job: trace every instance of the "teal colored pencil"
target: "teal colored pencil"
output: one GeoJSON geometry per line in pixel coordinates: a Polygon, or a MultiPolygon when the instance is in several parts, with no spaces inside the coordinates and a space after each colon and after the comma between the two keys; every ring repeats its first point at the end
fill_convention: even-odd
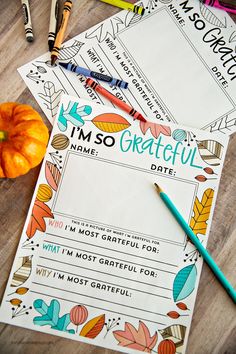
{"type": "Polygon", "coordinates": [[[179,224],[185,232],[197,249],[205,261],[211,269],[220,282],[234,302],[236,304],[236,291],[228,281],[223,273],[206,249],[199,240],[190,227],[184,219],[166,193],[155,183],[158,192],[161,198],[168,208],[179,224]]]}

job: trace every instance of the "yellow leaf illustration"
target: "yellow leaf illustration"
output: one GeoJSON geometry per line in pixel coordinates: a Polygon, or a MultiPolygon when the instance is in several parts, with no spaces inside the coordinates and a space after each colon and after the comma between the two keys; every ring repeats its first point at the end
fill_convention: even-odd
{"type": "Polygon", "coordinates": [[[194,215],[191,219],[190,224],[190,226],[195,234],[200,234],[205,235],[206,233],[207,226],[207,222],[209,218],[211,208],[214,194],[214,190],[210,188],[206,190],[205,190],[204,194],[203,194],[201,202],[199,201],[198,197],[196,197],[193,209],[194,215]]]}
{"type": "Polygon", "coordinates": [[[13,306],[19,306],[22,302],[22,300],[15,298],[13,299],[11,299],[10,302],[13,306]]]}
{"type": "Polygon", "coordinates": [[[80,333],[80,336],[83,336],[89,338],[94,338],[100,333],[104,326],[105,322],[105,315],[103,314],[99,316],[92,319],[85,324],[82,329],[80,333]]]}

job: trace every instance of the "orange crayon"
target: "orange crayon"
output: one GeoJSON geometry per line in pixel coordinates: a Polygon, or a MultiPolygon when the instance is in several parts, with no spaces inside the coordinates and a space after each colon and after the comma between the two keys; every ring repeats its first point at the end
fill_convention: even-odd
{"type": "Polygon", "coordinates": [[[72,1],[70,0],[66,0],[68,1],[65,1],[63,9],[62,18],[59,30],[58,31],[53,49],[51,53],[51,65],[54,65],[59,55],[60,48],[63,41],[69,18],[72,6],[72,1]]]}
{"type": "Polygon", "coordinates": [[[124,102],[111,93],[100,85],[90,78],[87,78],[86,83],[89,86],[95,90],[95,91],[103,96],[109,100],[122,110],[129,114],[130,115],[135,119],[137,119],[144,122],[148,122],[147,121],[139,112],[138,113],[135,109],[124,102]]]}

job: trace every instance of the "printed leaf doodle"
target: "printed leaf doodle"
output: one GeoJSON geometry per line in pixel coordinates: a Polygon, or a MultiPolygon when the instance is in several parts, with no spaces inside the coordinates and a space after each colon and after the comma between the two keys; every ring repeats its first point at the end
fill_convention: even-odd
{"type": "Polygon", "coordinates": [[[178,312],[174,311],[171,311],[167,313],[167,316],[173,319],[176,319],[180,317],[181,316],[178,312]]]}
{"type": "Polygon", "coordinates": [[[221,161],[223,152],[223,145],[216,141],[212,140],[205,140],[201,141],[197,141],[197,145],[198,147],[199,153],[203,161],[210,165],[215,166],[219,165],[221,161]]]}
{"type": "Polygon", "coordinates": [[[232,118],[228,116],[226,116],[217,121],[213,124],[210,127],[210,132],[214,132],[218,131],[224,133],[232,130],[229,128],[236,126],[236,118],[232,118]]]}
{"type": "Polygon", "coordinates": [[[7,295],[9,296],[14,294],[23,295],[24,295],[28,292],[29,288],[23,287],[21,287],[17,289],[12,293],[7,295]]]}
{"type": "Polygon", "coordinates": [[[94,338],[101,332],[104,326],[105,322],[105,315],[103,314],[99,316],[92,319],[85,324],[82,329],[80,333],[80,336],[93,339],[94,338]]]}
{"type": "Polygon", "coordinates": [[[145,352],[150,353],[155,346],[157,342],[157,338],[158,336],[156,331],[153,336],[150,336],[150,334],[149,330],[145,324],[141,321],[139,321],[139,327],[137,331],[134,326],[126,321],[125,325],[125,329],[124,331],[118,330],[113,332],[113,334],[116,339],[119,343],[119,345],[128,348],[130,348],[145,352]]]}
{"type": "Polygon", "coordinates": [[[33,322],[35,325],[44,326],[48,325],[52,327],[50,328],[60,331],[62,331],[73,334],[76,332],[72,329],[67,329],[68,325],[71,323],[69,314],[66,314],[61,317],[59,317],[60,307],[60,303],[56,300],[51,300],[49,307],[42,299],[38,299],[34,301],[33,305],[35,309],[35,310],[41,314],[41,316],[34,317],[33,322]]]}
{"type": "Polygon", "coordinates": [[[54,83],[50,81],[46,81],[44,85],[44,93],[39,93],[38,96],[46,102],[44,103],[49,110],[51,111],[51,116],[53,117],[57,114],[57,110],[59,105],[61,94],[65,92],[61,89],[57,91],[56,91],[54,83]]]}
{"type": "Polygon", "coordinates": [[[158,138],[160,134],[167,135],[165,136],[169,136],[171,135],[171,131],[170,127],[163,125],[158,124],[150,122],[140,122],[140,128],[143,134],[145,135],[145,134],[149,128],[151,133],[155,138],[158,138]]]}
{"type": "Polygon", "coordinates": [[[35,234],[37,230],[43,232],[45,232],[46,228],[46,224],[44,218],[54,218],[50,208],[44,203],[40,201],[36,200],[35,201],[29,223],[27,228],[26,233],[29,239],[33,237],[35,234]]]}
{"type": "MultiPolygon", "coordinates": [[[[132,11],[128,11],[125,18],[125,27],[131,26],[131,25],[135,24],[141,20],[143,16],[139,14],[133,13],[132,11]]],[[[144,5],[141,1],[141,3],[139,3],[139,6],[144,7],[144,5]]]]}
{"type": "Polygon", "coordinates": [[[184,340],[186,332],[186,327],[182,325],[171,325],[173,326],[166,327],[166,328],[159,331],[163,338],[171,340],[175,345],[176,347],[176,353],[182,354],[183,348],[184,340]]]}
{"type": "Polygon", "coordinates": [[[197,269],[195,265],[195,264],[182,268],[175,277],[173,285],[173,297],[175,302],[178,301],[182,300],[189,296],[193,291],[194,290],[197,276],[197,269]]]}
{"type": "Polygon", "coordinates": [[[75,57],[78,53],[81,48],[81,47],[85,44],[77,40],[75,40],[74,44],[68,47],[62,47],[60,50],[58,59],[61,60],[69,60],[75,57]]]}
{"type": "Polygon", "coordinates": [[[229,39],[229,43],[235,42],[236,40],[236,31],[233,31],[231,34],[229,39]]]}
{"type": "Polygon", "coordinates": [[[66,131],[68,121],[72,123],[75,127],[80,127],[84,125],[84,121],[81,117],[87,116],[91,114],[92,110],[91,106],[87,105],[80,107],[78,107],[78,103],[70,101],[67,108],[65,110],[63,106],[64,105],[62,105],[58,119],[58,126],[61,131],[66,131]]]}
{"type": "Polygon", "coordinates": [[[36,67],[37,71],[42,74],[48,73],[47,72],[47,71],[44,67],[33,63],[32,65],[36,67]]]}
{"type": "Polygon", "coordinates": [[[96,29],[91,32],[86,33],[85,37],[88,39],[96,38],[98,41],[100,43],[104,41],[109,34],[114,40],[116,38],[116,34],[117,34],[119,30],[119,26],[123,24],[123,22],[119,17],[115,17],[106,21],[99,25],[96,29]]]}
{"type": "Polygon", "coordinates": [[[10,300],[11,305],[16,306],[18,306],[19,307],[22,302],[22,300],[15,298],[10,300]]]}
{"type": "Polygon", "coordinates": [[[207,7],[203,4],[204,3],[199,2],[200,7],[200,11],[205,20],[211,24],[217,27],[224,28],[228,27],[227,26],[226,19],[224,16],[224,22],[226,23],[222,23],[216,15],[207,7]]]}
{"type": "Polygon", "coordinates": [[[10,287],[17,287],[21,285],[26,282],[26,281],[29,277],[31,273],[32,265],[32,256],[27,256],[23,257],[19,257],[16,264],[16,270],[13,275],[13,276],[10,287]]]}
{"type": "Polygon", "coordinates": [[[193,231],[196,235],[200,234],[204,235],[206,234],[207,226],[207,222],[209,218],[211,208],[213,200],[214,193],[213,189],[210,188],[205,190],[204,194],[203,194],[201,202],[199,200],[197,196],[196,196],[193,208],[194,215],[191,219],[190,222],[190,226],[193,231]]]}
{"type": "Polygon", "coordinates": [[[99,129],[105,132],[113,133],[123,131],[121,130],[127,129],[130,125],[130,124],[126,119],[119,115],[114,113],[105,113],[95,117],[92,121],[93,124],[99,129]]]}
{"type": "Polygon", "coordinates": [[[61,173],[57,167],[56,165],[49,161],[46,161],[45,168],[45,176],[48,183],[50,185],[53,190],[57,191],[57,190],[61,176],[61,173]]]}
{"type": "Polygon", "coordinates": [[[184,311],[189,310],[186,304],[182,302],[178,302],[180,303],[176,303],[176,306],[180,309],[184,311]]]}

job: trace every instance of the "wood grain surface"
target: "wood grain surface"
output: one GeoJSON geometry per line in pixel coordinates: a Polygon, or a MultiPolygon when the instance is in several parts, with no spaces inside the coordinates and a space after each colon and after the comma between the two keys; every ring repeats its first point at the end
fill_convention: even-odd
{"type": "MultiPolygon", "coordinates": [[[[38,105],[16,71],[18,67],[47,51],[47,37],[51,2],[47,0],[31,0],[31,12],[36,42],[28,44],[25,39],[21,5],[19,0],[0,0],[0,102],[13,101],[30,104],[44,116],[38,105]]],[[[236,354],[236,307],[207,267],[204,265],[201,277],[188,345],[187,354],[236,354]]],[[[236,133],[231,138],[222,176],[209,240],[208,247],[214,258],[230,281],[236,287],[236,152],[236,133]]],[[[9,274],[38,175],[40,167],[36,167],[26,175],[13,180],[7,179],[0,180],[0,296],[2,296],[9,274]]],[[[16,354],[20,353],[29,354],[76,354],[112,354],[117,352],[33,331],[4,324],[0,324],[0,354],[16,354]]],[[[117,12],[117,9],[95,0],[80,0],[75,2],[69,24],[67,39],[71,38],[76,35],[117,12]]],[[[51,131],[51,126],[45,118],[46,123],[51,131]]]]}

